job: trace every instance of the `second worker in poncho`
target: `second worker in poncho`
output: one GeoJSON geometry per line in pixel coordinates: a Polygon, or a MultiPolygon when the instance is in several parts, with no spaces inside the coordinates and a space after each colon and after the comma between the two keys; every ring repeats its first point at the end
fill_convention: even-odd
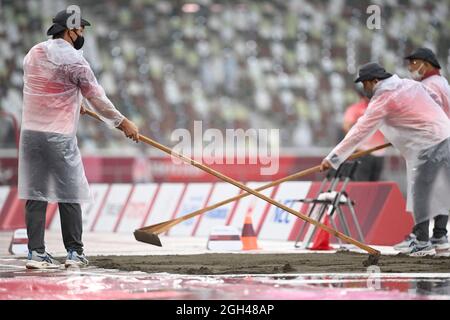
{"type": "Polygon", "coordinates": [[[386,139],[398,149],[406,161],[408,193],[407,198],[407,209],[414,213],[415,226],[414,231],[417,237],[417,241],[413,242],[408,252],[412,256],[434,255],[435,251],[429,239],[429,219],[439,215],[447,215],[450,202],[450,121],[443,110],[432,97],[434,93],[418,82],[407,79],[401,79],[396,75],[389,74],[378,63],[369,63],[360,68],[359,75],[355,82],[363,82],[364,88],[370,99],[367,109],[364,114],[351,129],[345,137],[330,153],[322,162],[321,169],[325,170],[331,167],[336,168],[362,143],[378,129],[382,132],[386,139]]]}

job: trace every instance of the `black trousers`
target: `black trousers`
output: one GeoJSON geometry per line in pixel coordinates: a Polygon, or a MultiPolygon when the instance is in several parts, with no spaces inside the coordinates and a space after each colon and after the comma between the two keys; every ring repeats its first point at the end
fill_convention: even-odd
{"type": "MultiPolygon", "coordinates": [[[[450,181],[450,138],[449,138],[419,154],[419,159],[421,163],[416,170],[417,172],[414,183],[414,209],[415,219],[418,220],[417,217],[425,217],[428,215],[430,208],[431,195],[433,183],[439,174],[445,175],[447,181],[450,181]]],[[[433,237],[439,238],[447,234],[448,215],[437,215],[434,219],[433,237]]],[[[429,219],[415,225],[413,231],[419,241],[429,241],[429,219]]]]}
{"type": "Polygon", "coordinates": [[[357,160],[361,162],[360,163],[356,170],[353,181],[379,181],[383,170],[384,164],[384,158],[382,157],[370,155],[364,156],[357,160]]]}
{"type": "MultiPolygon", "coordinates": [[[[433,238],[440,238],[447,235],[447,231],[448,215],[439,215],[434,218],[433,238]]],[[[413,229],[413,233],[414,233],[419,241],[429,241],[429,220],[425,221],[415,225],[413,229]]]]}
{"type": "MultiPolygon", "coordinates": [[[[64,245],[67,251],[77,251],[80,255],[83,251],[82,234],[82,215],[80,203],[58,203],[60,213],[61,227],[64,245]]],[[[46,218],[47,201],[27,200],[25,207],[25,215],[28,239],[28,248],[30,251],[34,250],[40,253],[45,253],[45,243],[44,241],[46,218]]]]}

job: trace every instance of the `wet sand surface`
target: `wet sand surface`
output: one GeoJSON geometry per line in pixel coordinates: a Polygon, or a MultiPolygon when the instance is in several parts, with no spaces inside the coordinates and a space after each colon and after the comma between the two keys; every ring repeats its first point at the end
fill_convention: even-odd
{"type": "MultiPolygon", "coordinates": [[[[176,274],[194,274],[209,275],[232,274],[266,274],[289,273],[339,273],[366,272],[367,268],[362,263],[368,259],[368,254],[348,252],[338,252],[336,253],[313,253],[291,254],[264,254],[222,253],[179,255],[115,256],[111,255],[90,257],[90,264],[101,268],[116,269],[126,271],[140,271],[152,273],[166,272],[176,274]]],[[[382,255],[378,263],[379,271],[385,273],[443,273],[450,272],[450,258],[426,257],[411,257],[403,255],[382,255]]]]}

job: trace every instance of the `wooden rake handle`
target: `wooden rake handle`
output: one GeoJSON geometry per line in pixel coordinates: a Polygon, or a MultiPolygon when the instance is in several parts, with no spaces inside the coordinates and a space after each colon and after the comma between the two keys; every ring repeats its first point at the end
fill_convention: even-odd
{"type": "MultiPolygon", "coordinates": [[[[245,192],[238,195],[224,200],[217,203],[185,215],[176,219],[176,224],[180,223],[191,218],[230,203],[234,201],[239,200],[252,194],[251,193],[245,192]]],[[[320,171],[320,166],[315,166],[285,177],[269,183],[259,187],[254,190],[259,192],[274,186],[276,186],[287,181],[294,180],[310,174],[316,173],[320,171]]],[[[353,160],[364,156],[370,154],[375,151],[383,149],[392,145],[389,143],[388,143],[366,150],[357,152],[351,155],[347,160],[353,160]]],[[[162,233],[168,229],[173,225],[166,223],[158,224],[140,228],[139,230],[145,231],[146,230],[155,230],[155,233],[162,233]],[[161,230],[159,232],[158,230],[160,226],[161,230]]]]}
{"type": "MultiPolygon", "coordinates": [[[[194,160],[182,155],[159,143],[143,135],[139,135],[139,140],[159,149],[168,154],[194,166],[222,180],[234,185],[239,188],[246,191],[251,194],[296,216],[301,219],[310,223],[324,230],[346,242],[354,245],[373,255],[380,255],[379,251],[368,246],[338,231],[331,228],[326,225],[314,220],[307,216],[297,212],[290,208],[246,186],[235,180],[220,173],[194,160]]],[[[88,115],[89,114],[95,118],[100,119],[96,114],[86,109],[88,115]]]]}

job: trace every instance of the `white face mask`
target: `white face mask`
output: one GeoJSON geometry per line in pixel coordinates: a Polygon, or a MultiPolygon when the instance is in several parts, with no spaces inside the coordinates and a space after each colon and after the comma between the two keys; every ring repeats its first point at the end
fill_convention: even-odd
{"type": "Polygon", "coordinates": [[[412,72],[410,72],[411,78],[417,81],[421,81],[423,76],[419,71],[422,69],[423,65],[423,63],[422,63],[419,68],[412,72]]]}

